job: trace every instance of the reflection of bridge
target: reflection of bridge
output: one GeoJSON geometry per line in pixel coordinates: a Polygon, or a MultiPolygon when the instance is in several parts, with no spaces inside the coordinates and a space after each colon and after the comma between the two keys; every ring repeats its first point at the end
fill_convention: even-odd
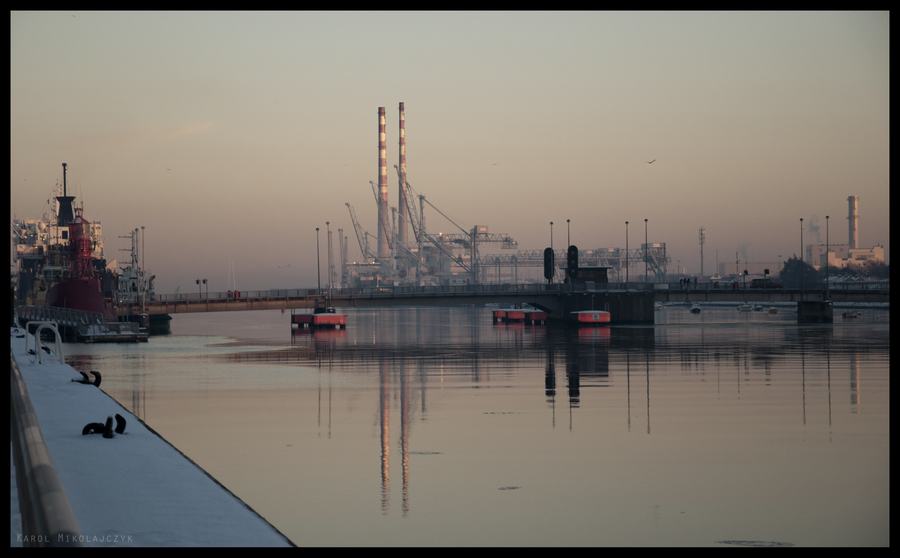
{"type": "MultiPolygon", "coordinates": [[[[618,322],[654,323],[653,302],[778,302],[823,301],[824,291],[760,288],[678,288],[654,289],[652,285],[608,283],[603,288],[572,290],[565,284],[496,284],[453,286],[406,286],[332,290],[329,297],[331,305],[341,307],[384,306],[437,306],[497,303],[510,304],[530,304],[545,309],[557,320],[570,311],[596,308],[610,311],[618,322]]],[[[305,289],[240,292],[238,298],[229,293],[161,295],[146,305],[149,314],[277,309],[311,308],[325,299],[326,290],[305,289]]],[[[828,292],[833,302],[889,302],[889,290],[856,290],[842,289],[828,292]]]]}

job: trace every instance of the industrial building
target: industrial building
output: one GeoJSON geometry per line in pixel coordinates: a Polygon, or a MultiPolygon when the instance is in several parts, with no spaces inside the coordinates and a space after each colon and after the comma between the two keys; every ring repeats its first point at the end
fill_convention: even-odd
{"type": "Polygon", "coordinates": [[[859,197],[851,194],[848,198],[848,232],[847,243],[830,244],[826,247],[823,243],[811,244],[806,247],[807,262],[816,262],[812,265],[818,270],[825,265],[834,268],[849,268],[865,266],[870,263],[885,263],[885,253],[883,245],[877,244],[867,248],[859,248],[859,197]]]}
{"type": "MultiPolygon", "coordinates": [[[[377,217],[376,234],[372,235],[362,225],[356,210],[350,203],[346,203],[361,256],[360,260],[350,261],[348,254],[349,238],[338,228],[339,275],[334,270],[330,227],[328,231],[328,287],[364,287],[458,285],[493,283],[528,283],[543,282],[543,250],[519,250],[518,242],[508,234],[492,232],[488,225],[462,226],[439,208],[427,197],[413,188],[408,179],[405,118],[405,103],[399,102],[399,164],[393,165],[398,179],[397,206],[389,206],[387,143],[387,123],[385,107],[377,107],[377,182],[370,181],[377,217]],[[434,222],[449,228],[451,232],[436,232],[434,222]]],[[[609,268],[614,280],[624,282],[626,264],[631,271],[630,280],[636,282],[643,280],[655,281],[666,276],[668,261],[665,243],[650,243],[628,251],[618,248],[601,248],[579,251],[579,260],[583,265],[609,268]]],[[[562,281],[566,246],[555,247],[558,274],[554,280],[562,281]]]]}

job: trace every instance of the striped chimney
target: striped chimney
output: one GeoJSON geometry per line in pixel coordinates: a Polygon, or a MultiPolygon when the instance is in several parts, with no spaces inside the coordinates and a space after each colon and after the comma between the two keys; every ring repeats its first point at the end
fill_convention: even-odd
{"type": "Polygon", "coordinates": [[[389,220],[388,209],[387,163],[386,152],[386,134],[385,130],[386,124],[384,107],[378,107],[378,129],[379,133],[378,144],[378,212],[377,256],[380,260],[389,258],[388,234],[390,233],[387,226],[389,220]]]}
{"type": "Polygon", "coordinates": [[[406,191],[405,187],[406,179],[406,150],[405,121],[404,102],[399,102],[399,109],[399,184],[398,203],[397,205],[399,213],[398,217],[398,241],[405,246],[407,243],[407,212],[406,191]]]}

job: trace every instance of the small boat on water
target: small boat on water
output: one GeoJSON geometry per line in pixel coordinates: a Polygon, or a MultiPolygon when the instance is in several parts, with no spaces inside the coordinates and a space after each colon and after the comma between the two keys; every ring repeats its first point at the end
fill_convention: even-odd
{"type": "Polygon", "coordinates": [[[694,314],[698,314],[701,313],[701,309],[697,304],[693,304],[690,308],[690,312],[694,314]]]}
{"type": "Polygon", "coordinates": [[[753,311],[755,311],[760,312],[764,310],[764,306],[760,304],[757,304],[753,306],[753,311]]]}
{"type": "Polygon", "coordinates": [[[492,310],[493,323],[512,323],[519,322],[529,324],[542,324],[546,322],[548,318],[547,312],[543,310],[531,308],[501,308],[492,310]]]}
{"type": "Polygon", "coordinates": [[[744,303],[737,306],[737,310],[740,312],[748,312],[752,310],[752,306],[748,303],[744,303]]]}
{"type": "Polygon", "coordinates": [[[857,319],[862,317],[862,313],[854,310],[855,311],[847,311],[842,313],[842,318],[845,319],[857,319]]]}
{"type": "Polygon", "coordinates": [[[571,312],[572,321],[580,325],[602,325],[609,324],[611,320],[611,315],[609,311],[595,310],[584,310],[582,311],[575,311],[571,312]]]}
{"type": "Polygon", "coordinates": [[[768,313],[773,315],[778,313],[778,311],[776,307],[769,307],[768,309],[768,313]]]}
{"type": "Polygon", "coordinates": [[[294,313],[292,310],[291,319],[291,324],[292,330],[295,326],[299,329],[308,328],[327,328],[342,329],[346,328],[347,320],[346,314],[340,314],[336,312],[334,307],[316,307],[313,313],[294,313]]]}

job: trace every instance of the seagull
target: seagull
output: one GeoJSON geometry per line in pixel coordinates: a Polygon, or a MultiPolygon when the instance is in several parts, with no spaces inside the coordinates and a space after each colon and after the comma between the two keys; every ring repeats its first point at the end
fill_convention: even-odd
{"type": "Polygon", "coordinates": [[[649,164],[651,164],[657,160],[655,159],[652,160],[647,162],[649,164]]]}

